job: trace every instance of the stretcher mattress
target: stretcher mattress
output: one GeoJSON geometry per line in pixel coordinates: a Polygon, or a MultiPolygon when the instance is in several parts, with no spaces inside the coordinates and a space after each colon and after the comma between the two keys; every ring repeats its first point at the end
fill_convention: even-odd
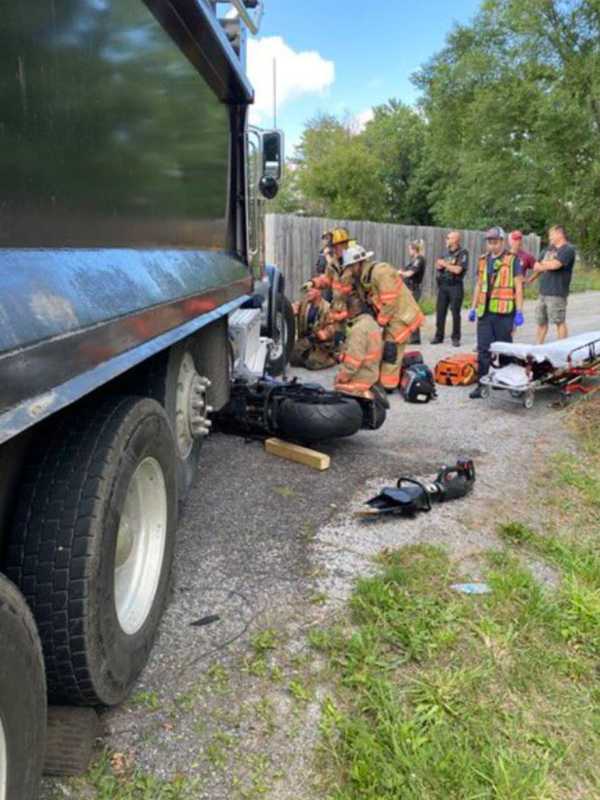
{"type": "Polygon", "coordinates": [[[571,362],[572,366],[580,366],[595,356],[600,358],[600,330],[586,333],[541,345],[516,343],[494,342],[490,349],[492,353],[499,354],[524,361],[531,359],[539,363],[547,361],[556,369],[564,368],[569,365],[568,357],[572,353],[571,362]],[[589,345],[595,342],[591,356],[589,345]]]}

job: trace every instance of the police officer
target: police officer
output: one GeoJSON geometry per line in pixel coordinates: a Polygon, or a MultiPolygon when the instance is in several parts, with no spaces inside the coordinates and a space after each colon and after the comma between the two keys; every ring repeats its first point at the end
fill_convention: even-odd
{"type": "Polygon", "coordinates": [[[353,245],[344,254],[344,275],[350,273],[363,301],[373,309],[378,324],[383,328],[384,346],[380,372],[380,382],[386,391],[391,392],[399,386],[401,364],[405,347],[412,333],[420,327],[424,321],[424,315],[395,268],[391,264],[371,261],[373,253],[368,253],[359,245],[353,245]]]}
{"type": "Polygon", "coordinates": [[[460,346],[461,332],[461,310],[464,297],[464,277],[468,270],[469,260],[468,251],[461,247],[461,239],[459,231],[451,231],[447,236],[447,249],[442,257],[436,261],[438,291],[436,315],[436,334],[430,344],[440,344],[444,341],[447,312],[449,307],[452,314],[452,344],[456,347],[460,346]]]}
{"type": "MultiPolygon", "coordinates": [[[[422,287],[426,265],[426,261],[424,255],[424,244],[422,240],[415,240],[410,243],[408,248],[410,261],[406,267],[398,271],[400,276],[405,280],[406,285],[411,292],[415,300],[419,302],[422,291],[422,287]]],[[[420,344],[421,340],[420,329],[416,329],[411,336],[409,340],[411,344],[420,344]]]]}
{"type": "MultiPolygon", "coordinates": [[[[490,366],[490,345],[495,341],[512,342],[513,328],[523,325],[523,270],[519,257],[505,248],[505,233],[500,227],[493,227],[486,232],[487,252],[478,259],[477,279],[473,297],[473,305],[469,312],[469,321],[477,321],[478,372],[480,378],[488,374],[490,366]]],[[[469,396],[474,400],[482,397],[480,382],[469,396]]]]}

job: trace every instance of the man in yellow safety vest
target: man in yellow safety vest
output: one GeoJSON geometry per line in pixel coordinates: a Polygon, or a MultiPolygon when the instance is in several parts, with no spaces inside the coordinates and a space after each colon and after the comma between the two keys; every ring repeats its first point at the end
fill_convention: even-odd
{"type": "MultiPolygon", "coordinates": [[[[469,312],[469,320],[477,323],[478,370],[480,378],[488,374],[490,366],[490,346],[494,341],[512,342],[513,328],[523,325],[523,269],[519,258],[505,247],[505,233],[500,227],[493,227],[486,232],[487,252],[479,257],[476,286],[473,295],[473,305],[469,312]]],[[[481,383],[468,395],[473,399],[482,398],[481,383]]]]}

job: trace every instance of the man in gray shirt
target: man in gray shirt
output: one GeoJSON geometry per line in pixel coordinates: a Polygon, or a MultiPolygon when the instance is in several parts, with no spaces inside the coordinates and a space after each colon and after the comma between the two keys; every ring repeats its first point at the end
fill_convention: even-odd
{"type": "Polygon", "coordinates": [[[568,337],[568,329],[566,323],[566,310],[572,275],[576,254],[575,248],[568,242],[564,226],[556,225],[549,229],[549,247],[545,252],[541,260],[535,262],[532,275],[527,279],[528,284],[540,277],[540,294],[536,312],[537,326],[537,344],[544,344],[550,323],[556,325],[558,338],[562,339],[568,337]]]}

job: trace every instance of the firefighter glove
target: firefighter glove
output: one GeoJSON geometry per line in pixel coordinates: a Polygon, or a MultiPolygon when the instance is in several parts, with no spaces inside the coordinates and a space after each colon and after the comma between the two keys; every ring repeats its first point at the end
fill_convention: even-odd
{"type": "Polygon", "coordinates": [[[341,331],[337,331],[334,336],[334,343],[335,347],[339,347],[345,340],[346,338],[345,334],[341,331]]]}

